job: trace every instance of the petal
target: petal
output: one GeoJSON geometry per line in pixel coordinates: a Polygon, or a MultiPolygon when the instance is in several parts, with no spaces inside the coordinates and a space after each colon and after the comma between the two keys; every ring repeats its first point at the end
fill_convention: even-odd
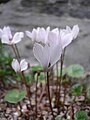
{"type": "Polygon", "coordinates": [[[27,36],[31,39],[32,39],[32,33],[29,31],[25,31],[27,36]]]}
{"type": "Polygon", "coordinates": [[[45,45],[44,47],[41,45],[37,43],[35,43],[33,49],[33,53],[35,57],[40,63],[44,68],[46,70],[47,70],[49,65],[50,59],[50,50],[48,45],[45,45]]]}
{"type": "Polygon", "coordinates": [[[37,31],[36,29],[33,29],[32,34],[32,41],[36,41],[37,31]]]}
{"type": "Polygon", "coordinates": [[[46,37],[46,32],[44,28],[38,28],[37,35],[37,39],[36,37],[37,41],[38,42],[46,43],[45,39],[46,37]]]}
{"type": "Polygon", "coordinates": [[[58,44],[58,38],[57,34],[50,31],[48,35],[48,44],[51,46],[56,46],[54,45],[58,44]]]}
{"type": "Polygon", "coordinates": [[[7,35],[5,34],[4,33],[1,37],[1,42],[6,44],[10,44],[10,41],[7,35]]]}
{"type": "Polygon", "coordinates": [[[67,46],[72,42],[73,38],[71,33],[67,34],[61,38],[62,42],[60,43],[62,43],[62,47],[63,49],[67,46]]]}
{"type": "Polygon", "coordinates": [[[51,49],[50,61],[51,67],[60,59],[62,51],[61,46],[59,44],[54,47],[52,48],[51,49]]]}
{"type": "Polygon", "coordinates": [[[14,36],[12,42],[11,40],[12,44],[15,44],[21,41],[24,36],[24,33],[22,32],[16,32],[14,36]]]}
{"type": "Polygon", "coordinates": [[[52,32],[58,35],[59,34],[59,30],[60,29],[56,28],[52,30],[52,32]]]}
{"type": "Polygon", "coordinates": [[[3,34],[7,35],[9,39],[13,39],[12,38],[11,30],[9,26],[5,27],[3,29],[3,34]]]}
{"type": "Polygon", "coordinates": [[[79,32],[79,28],[78,25],[74,25],[72,31],[73,38],[76,39],[77,36],[79,32]]]}
{"type": "Polygon", "coordinates": [[[14,72],[19,72],[20,70],[20,65],[17,59],[13,59],[12,64],[12,68],[16,71],[14,72]]]}
{"type": "Polygon", "coordinates": [[[2,32],[2,29],[0,29],[0,39],[2,35],[3,30],[2,32]]]}
{"type": "Polygon", "coordinates": [[[22,71],[26,70],[28,67],[28,63],[24,58],[23,61],[22,59],[20,63],[21,71],[22,71]]]}
{"type": "Polygon", "coordinates": [[[66,30],[68,34],[69,33],[71,32],[71,28],[68,26],[66,26],[66,30]]]}
{"type": "Polygon", "coordinates": [[[47,34],[50,30],[50,26],[49,25],[46,29],[47,34]]]}

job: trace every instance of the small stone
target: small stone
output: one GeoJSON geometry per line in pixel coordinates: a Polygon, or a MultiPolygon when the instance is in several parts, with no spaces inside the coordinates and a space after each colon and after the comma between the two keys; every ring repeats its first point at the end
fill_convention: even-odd
{"type": "Polygon", "coordinates": [[[8,109],[7,107],[6,112],[8,115],[11,111],[11,109],[9,108],[8,109]]]}
{"type": "Polygon", "coordinates": [[[9,115],[10,114],[5,114],[5,117],[8,117],[9,115]]]}
{"type": "Polygon", "coordinates": [[[32,105],[35,105],[35,101],[33,99],[31,102],[32,105]]]}
{"type": "Polygon", "coordinates": [[[67,119],[71,120],[70,119],[70,116],[68,114],[67,119]]]}
{"type": "Polygon", "coordinates": [[[27,107],[28,106],[24,105],[22,106],[22,110],[20,111],[25,112],[27,111],[27,107]]]}
{"type": "Polygon", "coordinates": [[[19,111],[21,109],[19,105],[18,104],[17,108],[19,111]]]}
{"type": "Polygon", "coordinates": [[[25,103],[30,104],[30,101],[29,100],[25,100],[25,103]]]}
{"type": "Polygon", "coordinates": [[[12,114],[16,117],[17,117],[21,115],[21,112],[19,111],[17,111],[12,114]]]}
{"type": "Polygon", "coordinates": [[[85,97],[83,96],[78,96],[80,97],[76,97],[76,101],[84,101],[85,99],[85,97]]]}
{"type": "Polygon", "coordinates": [[[43,116],[44,115],[48,114],[48,112],[46,111],[42,111],[43,116]]]}

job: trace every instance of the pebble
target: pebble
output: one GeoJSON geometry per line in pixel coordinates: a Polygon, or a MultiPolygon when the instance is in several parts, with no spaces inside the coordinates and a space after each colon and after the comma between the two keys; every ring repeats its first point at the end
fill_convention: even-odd
{"type": "Polygon", "coordinates": [[[85,97],[83,96],[78,96],[80,97],[76,97],[76,101],[84,101],[85,99],[85,97]]]}
{"type": "Polygon", "coordinates": [[[14,116],[19,117],[21,114],[21,112],[19,111],[17,111],[13,113],[14,116]]]}
{"type": "Polygon", "coordinates": [[[17,108],[19,111],[21,109],[19,105],[18,104],[17,108]]]}
{"type": "Polygon", "coordinates": [[[11,109],[9,108],[8,109],[7,107],[6,112],[8,115],[11,111],[11,109]]]}
{"type": "Polygon", "coordinates": [[[27,107],[28,106],[24,105],[22,106],[22,110],[20,111],[25,112],[27,111],[27,107]]]}

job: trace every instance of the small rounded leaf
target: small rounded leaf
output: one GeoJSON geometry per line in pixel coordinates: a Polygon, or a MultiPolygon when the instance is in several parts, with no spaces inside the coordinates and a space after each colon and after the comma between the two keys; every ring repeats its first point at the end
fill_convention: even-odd
{"type": "Polygon", "coordinates": [[[86,95],[88,100],[90,100],[90,89],[87,89],[87,94],[86,95]]]}
{"type": "Polygon", "coordinates": [[[76,84],[72,86],[70,93],[75,96],[79,96],[82,92],[83,88],[83,86],[79,84],[76,84]]]}
{"type": "Polygon", "coordinates": [[[74,116],[75,120],[87,120],[87,115],[86,111],[81,110],[81,111],[76,112],[74,116]]]}
{"type": "Polygon", "coordinates": [[[17,103],[21,101],[26,95],[27,94],[26,91],[19,91],[18,89],[15,89],[8,91],[5,96],[4,100],[10,103],[17,103]]]}
{"type": "Polygon", "coordinates": [[[67,119],[60,117],[59,115],[57,116],[56,116],[55,120],[65,120],[67,119]]]}
{"type": "Polygon", "coordinates": [[[36,66],[32,66],[32,71],[39,71],[43,70],[43,67],[38,65],[36,66]]]}
{"type": "Polygon", "coordinates": [[[84,73],[84,69],[83,66],[82,66],[78,64],[72,64],[74,65],[70,65],[67,69],[67,74],[71,77],[75,78],[82,77],[84,73]]]}

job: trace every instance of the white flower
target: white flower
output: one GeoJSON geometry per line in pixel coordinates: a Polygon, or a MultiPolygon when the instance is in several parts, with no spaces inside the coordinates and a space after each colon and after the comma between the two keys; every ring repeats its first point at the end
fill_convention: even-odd
{"type": "Polygon", "coordinates": [[[20,64],[17,59],[13,59],[12,64],[12,68],[13,68],[15,72],[21,72],[27,69],[28,68],[28,64],[25,59],[22,59],[20,62],[20,64]]]}
{"type": "Polygon", "coordinates": [[[48,70],[48,68],[53,66],[60,58],[61,54],[61,48],[59,44],[55,46],[53,46],[53,47],[46,44],[45,46],[40,45],[42,44],[36,43],[35,42],[33,49],[33,53],[35,57],[40,63],[44,68],[44,70],[48,70]]]}
{"type": "Polygon", "coordinates": [[[0,34],[1,42],[7,44],[11,45],[14,44],[15,44],[21,41],[24,36],[24,33],[22,32],[16,32],[13,37],[11,33],[10,27],[5,27],[2,29],[0,29],[0,34]]]}
{"type": "Polygon", "coordinates": [[[73,38],[71,33],[64,34],[61,30],[60,33],[59,40],[63,50],[65,47],[66,47],[72,42],[73,38]]]}
{"type": "Polygon", "coordinates": [[[26,35],[34,42],[40,42],[46,44],[48,35],[49,30],[50,32],[50,27],[47,27],[45,30],[42,26],[42,28],[38,27],[37,29],[33,29],[32,32],[28,31],[26,31],[26,35]]]}
{"type": "Polygon", "coordinates": [[[78,25],[74,25],[72,29],[68,26],[66,26],[66,29],[60,29],[60,30],[57,28],[56,28],[51,31],[50,30],[48,34],[48,38],[47,42],[49,45],[53,45],[60,44],[62,48],[63,49],[69,45],[72,41],[72,40],[76,38],[79,32],[79,28],[78,25]]]}
{"type": "Polygon", "coordinates": [[[78,25],[74,25],[72,29],[68,26],[66,26],[66,29],[62,29],[61,31],[65,33],[63,34],[66,34],[71,33],[73,38],[73,39],[77,39],[76,38],[79,32],[79,26],[78,25]]]}
{"type": "Polygon", "coordinates": [[[57,29],[57,32],[54,31],[53,33],[53,30],[49,32],[48,37],[48,43],[50,46],[54,46],[58,44],[60,44],[62,49],[63,49],[68,45],[71,43],[73,38],[71,33],[64,34],[64,32],[60,31],[57,29]]]}

